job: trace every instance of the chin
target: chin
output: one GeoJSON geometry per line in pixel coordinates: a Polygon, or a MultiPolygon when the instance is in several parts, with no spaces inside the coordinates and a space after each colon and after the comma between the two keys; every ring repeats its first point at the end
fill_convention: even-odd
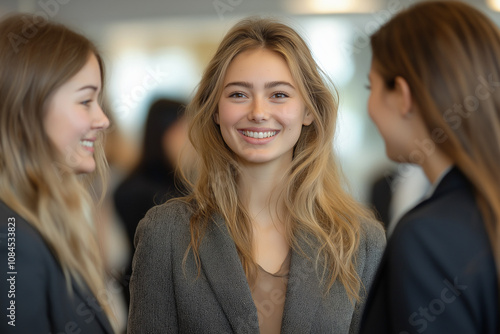
{"type": "Polygon", "coordinates": [[[91,173],[95,171],[96,167],[95,161],[92,158],[92,161],[83,161],[77,166],[75,166],[74,170],[76,174],[86,174],[91,173]]]}
{"type": "Polygon", "coordinates": [[[386,145],[386,156],[392,161],[398,163],[404,163],[408,162],[404,155],[397,152],[395,152],[388,147],[386,145]]]}

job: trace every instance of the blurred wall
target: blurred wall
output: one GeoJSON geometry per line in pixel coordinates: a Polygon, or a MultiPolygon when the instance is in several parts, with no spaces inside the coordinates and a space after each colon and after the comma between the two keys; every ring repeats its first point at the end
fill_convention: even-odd
{"type": "MultiPolygon", "coordinates": [[[[156,96],[165,96],[188,101],[195,89],[204,68],[226,31],[238,20],[249,15],[274,16],[290,24],[297,29],[309,44],[317,60],[332,79],[340,94],[340,109],[337,136],[334,145],[337,150],[355,196],[366,202],[370,181],[392,165],[385,157],[383,142],[367,116],[366,103],[369,93],[366,87],[370,62],[369,35],[393,14],[418,0],[285,0],[277,1],[255,0],[83,0],[1,0],[0,15],[20,11],[47,17],[66,24],[90,37],[96,43],[103,53],[107,68],[107,93],[110,109],[114,114],[116,128],[123,135],[126,151],[134,155],[141,140],[141,131],[148,105],[156,96]]],[[[492,9],[500,7],[500,0],[471,0],[466,1],[478,7],[500,23],[500,14],[492,9]]]]}

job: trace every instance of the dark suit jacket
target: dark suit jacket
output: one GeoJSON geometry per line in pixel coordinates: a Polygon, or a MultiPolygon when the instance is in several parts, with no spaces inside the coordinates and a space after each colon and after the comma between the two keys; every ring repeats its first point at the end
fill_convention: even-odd
{"type": "Polygon", "coordinates": [[[8,207],[0,200],[0,311],[0,333],[45,334],[74,333],[89,334],[112,333],[112,329],[104,313],[91,293],[77,286],[76,282],[72,282],[73,296],[68,292],[66,280],[59,264],[36,229],[8,207]],[[9,267],[9,257],[12,250],[15,254],[13,267],[9,267]],[[14,302],[15,310],[7,310],[12,302],[14,302]]]}
{"type": "MultiPolygon", "coordinates": [[[[233,242],[223,219],[217,216],[206,232],[200,247],[201,275],[196,280],[197,272],[192,253],[187,258],[185,275],[183,269],[183,259],[190,240],[189,221],[191,214],[187,205],[177,200],[151,209],[139,225],[136,236],[136,249],[131,280],[131,303],[128,326],[129,333],[205,333],[259,333],[257,312],[246,277],[233,242]]],[[[336,282],[326,297],[311,262],[299,253],[292,252],[289,276],[282,323],[282,333],[357,333],[365,293],[361,291],[362,302],[351,305],[343,285],[336,282]]],[[[362,224],[357,270],[363,284],[368,290],[385,245],[384,231],[374,221],[362,224]]],[[[304,246],[305,253],[314,257],[314,251],[304,246]]]]}
{"type": "Polygon", "coordinates": [[[363,317],[361,333],[375,334],[379,333],[472,334],[499,333],[498,281],[491,247],[480,212],[474,198],[472,189],[468,181],[457,168],[453,168],[441,181],[430,198],[424,201],[404,216],[389,239],[388,245],[368,299],[366,309],[363,317]]]}

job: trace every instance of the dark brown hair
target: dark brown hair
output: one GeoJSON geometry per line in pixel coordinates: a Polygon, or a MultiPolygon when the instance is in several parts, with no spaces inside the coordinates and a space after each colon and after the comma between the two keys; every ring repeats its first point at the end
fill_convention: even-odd
{"type": "Polygon", "coordinates": [[[411,90],[413,100],[421,113],[430,132],[436,129],[444,132],[444,141],[436,144],[449,156],[457,167],[463,172],[473,185],[477,201],[482,213],[493,250],[500,279],[500,102],[500,30],[488,17],[469,5],[456,1],[421,2],[398,14],[371,37],[374,69],[381,75],[386,84],[387,88],[391,89],[395,78],[400,75],[407,81],[411,90]],[[457,105],[461,107],[460,112],[453,109],[457,105]]]}

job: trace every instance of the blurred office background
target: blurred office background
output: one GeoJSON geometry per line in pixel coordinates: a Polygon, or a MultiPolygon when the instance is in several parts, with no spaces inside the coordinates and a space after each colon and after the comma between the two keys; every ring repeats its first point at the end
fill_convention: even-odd
{"type": "MultiPolygon", "coordinates": [[[[335,144],[355,196],[362,201],[367,201],[369,183],[374,177],[391,164],[385,159],[383,142],[368,117],[366,107],[369,92],[366,88],[370,61],[369,35],[396,12],[420,0],[174,0],[0,0],[0,15],[16,11],[26,12],[44,16],[66,24],[90,37],[98,46],[103,53],[107,67],[107,88],[111,110],[114,114],[116,123],[129,142],[126,151],[133,161],[134,154],[130,153],[138,149],[148,106],[156,97],[163,96],[187,102],[195,89],[204,68],[226,31],[238,20],[249,15],[260,15],[276,17],[290,24],[299,31],[309,44],[317,60],[332,79],[340,94],[340,108],[337,137],[335,144]]],[[[496,20],[500,23],[500,0],[467,0],[496,20]]]]}
{"type": "MultiPolygon", "coordinates": [[[[204,68],[225,33],[237,20],[251,15],[272,16],[292,25],[308,42],[318,62],[333,81],[340,94],[339,120],[335,145],[354,196],[365,203],[369,202],[372,184],[375,179],[389,175],[389,171],[396,166],[385,157],[383,141],[368,117],[366,106],[369,92],[366,88],[371,58],[368,36],[398,11],[420,0],[141,0],[0,0],[0,15],[19,11],[47,17],[67,25],[91,38],[101,50],[107,66],[107,95],[115,123],[114,134],[109,144],[116,145],[108,152],[112,168],[112,188],[130,171],[140,153],[143,128],[149,106],[157,97],[166,97],[187,103],[195,90],[204,68]]],[[[111,267],[119,269],[131,247],[116,236],[108,246],[111,267]]],[[[500,23],[500,0],[467,0],[472,4],[500,23]]],[[[115,236],[123,232],[118,225],[109,229],[107,234],[115,236]]],[[[111,204],[106,214],[116,219],[111,204]]],[[[124,322],[126,311],[122,309],[120,321],[124,322]]]]}

